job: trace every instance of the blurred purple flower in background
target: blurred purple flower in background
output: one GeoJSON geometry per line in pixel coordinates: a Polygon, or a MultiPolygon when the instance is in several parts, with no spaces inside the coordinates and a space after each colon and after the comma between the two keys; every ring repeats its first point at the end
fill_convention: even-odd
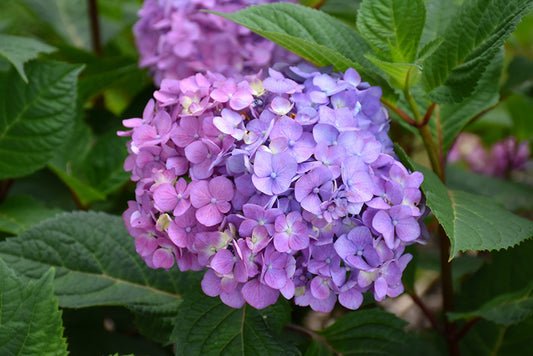
{"type": "MultiPolygon", "coordinates": [[[[269,74],[263,81],[260,74],[236,79],[209,72],[178,80],[165,79],[144,112],[143,119],[124,120],[125,126],[132,129],[118,134],[131,137],[125,168],[137,183],[136,201],[130,203],[123,217],[128,230],[135,239],[137,251],[150,267],[169,269],[176,263],[181,270],[207,268],[202,284],[204,292],[233,307],[241,307],[245,302],[259,309],[276,302],[280,295],[321,312],[329,312],[338,300],[345,307],[355,309],[361,305],[363,292],[371,291],[377,300],[403,292],[401,275],[412,255],[404,254],[405,246],[421,241],[419,222],[425,210],[420,189],[423,178],[420,172],[409,172],[392,153],[392,143],[388,135],[387,113],[380,103],[380,89],[364,83],[352,68],[344,74],[323,73],[306,65],[264,72],[269,74]]],[[[192,25],[184,30],[196,31],[192,25]]]]}
{"type": "Polygon", "coordinates": [[[528,164],[530,157],[529,141],[525,140],[518,143],[516,137],[510,136],[494,143],[490,149],[485,148],[480,137],[474,134],[463,132],[457,138],[449,152],[448,159],[449,163],[462,162],[466,163],[467,167],[476,173],[503,178],[509,177],[513,172],[524,171],[528,170],[528,164]]]}
{"type": "MultiPolygon", "coordinates": [[[[277,62],[288,61],[294,63],[297,57],[280,47],[243,27],[216,15],[199,11],[203,9],[225,13],[241,10],[250,5],[270,3],[276,1],[267,0],[145,0],[142,8],[138,13],[139,19],[133,29],[136,45],[140,56],[139,66],[143,68],[148,67],[157,87],[165,79],[181,79],[202,71],[208,70],[221,73],[232,78],[241,78],[245,75],[254,73],[277,62]]],[[[212,92],[213,98],[225,97],[229,101],[228,94],[239,96],[239,89],[232,80],[228,80],[223,88],[218,88],[212,92]]],[[[233,104],[232,108],[238,110],[233,104]]]]}

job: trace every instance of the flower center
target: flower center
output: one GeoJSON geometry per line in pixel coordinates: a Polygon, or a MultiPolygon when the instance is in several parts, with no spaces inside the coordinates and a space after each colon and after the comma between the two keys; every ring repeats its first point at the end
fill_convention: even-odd
{"type": "Polygon", "coordinates": [[[216,204],[217,201],[216,198],[211,198],[210,202],[213,204],[216,204]]]}
{"type": "Polygon", "coordinates": [[[270,175],[270,176],[272,179],[276,179],[277,177],[277,173],[276,172],[272,172],[270,175]]]}

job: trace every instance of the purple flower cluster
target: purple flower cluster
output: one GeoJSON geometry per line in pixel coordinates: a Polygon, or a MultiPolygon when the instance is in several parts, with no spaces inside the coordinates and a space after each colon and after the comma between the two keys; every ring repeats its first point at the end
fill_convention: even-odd
{"type": "Polygon", "coordinates": [[[133,28],[137,48],[140,55],[139,66],[149,68],[158,87],[164,78],[175,79],[185,78],[198,72],[208,70],[221,73],[230,77],[235,77],[244,73],[253,73],[282,59],[286,61],[296,57],[273,43],[230,21],[210,13],[200,12],[201,9],[227,13],[241,10],[249,5],[275,2],[273,0],[145,0],[142,8],[138,13],[140,18],[133,28]]]}
{"type": "Polygon", "coordinates": [[[129,231],[135,238],[136,249],[150,267],[168,269],[176,263],[181,270],[201,270],[208,267],[202,282],[203,291],[210,296],[219,296],[225,304],[238,308],[246,302],[256,308],[263,308],[276,302],[280,293],[287,299],[294,298],[296,304],[324,312],[332,310],[337,299],[345,307],[355,309],[360,306],[364,292],[371,291],[377,301],[403,293],[402,273],[412,256],[404,253],[405,246],[421,240],[420,218],[423,213],[420,186],[424,176],[418,172],[410,172],[395,158],[388,134],[389,122],[387,113],[380,103],[381,89],[363,82],[355,70],[349,69],[343,74],[325,74],[305,66],[287,68],[286,74],[270,69],[264,81],[257,74],[237,81],[219,74],[197,74],[179,81],[165,79],[144,110],[143,117],[125,120],[123,125],[132,129],[118,134],[131,137],[125,168],[137,183],[136,201],[131,201],[123,217],[129,231]]]}
{"type": "Polygon", "coordinates": [[[472,171],[481,174],[503,178],[507,177],[513,172],[526,170],[530,155],[529,142],[525,140],[518,143],[516,137],[510,136],[497,142],[488,150],[484,147],[480,137],[470,133],[461,133],[457,138],[448,155],[448,161],[452,163],[464,161],[472,171]]]}

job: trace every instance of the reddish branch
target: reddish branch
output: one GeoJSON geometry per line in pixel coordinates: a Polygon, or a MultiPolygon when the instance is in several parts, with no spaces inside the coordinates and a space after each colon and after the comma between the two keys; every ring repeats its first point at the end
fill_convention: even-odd
{"type": "Polygon", "coordinates": [[[100,39],[100,29],[99,24],[98,13],[97,0],[88,0],[88,4],[90,21],[91,32],[92,46],[95,53],[98,57],[102,57],[102,47],[100,39]]]}

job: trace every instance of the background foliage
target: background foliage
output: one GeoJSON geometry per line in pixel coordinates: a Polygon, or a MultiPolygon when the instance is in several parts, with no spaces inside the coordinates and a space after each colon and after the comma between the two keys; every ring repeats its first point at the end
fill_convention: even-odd
{"type": "Polygon", "coordinates": [[[383,103],[391,110],[393,140],[399,144],[397,154],[408,167],[425,172],[423,190],[432,214],[426,220],[432,238],[426,246],[411,247],[415,257],[403,278],[409,294],[421,307],[433,328],[414,325],[415,331],[406,332],[406,321],[382,309],[387,305],[366,301],[360,311],[335,310],[318,329],[309,325],[310,311],[282,301],[263,310],[232,309],[200,292],[201,273],[180,273],[175,267],[169,271],[149,269],[138,255],[120,217],[135,189],[122,167],[126,156],[125,139],[115,135],[123,119],[139,116],[155,89],[146,72],[139,70],[131,29],[142,2],[135,0],[98,1],[100,38],[95,44],[86,0],[5,0],[0,3],[0,301],[0,354],[127,354],[246,355],[423,354],[457,353],[458,347],[463,354],[521,354],[533,345],[533,286],[530,272],[533,255],[533,186],[532,175],[517,175],[502,179],[474,174],[463,167],[446,165],[446,155],[458,134],[465,130],[479,134],[487,146],[509,135],[533,141],[533,16],[529,14],[533,1],[521,0],[363,0],[302,0],[303,6],[284,3],[255,7],[224,16],[283,46],[315,64],[343,70],[354,66],[365,80],[384,89],[383,103]],[[435,270],[442,280],[444,304],[429,311],[414,289],[435,270]]]}

